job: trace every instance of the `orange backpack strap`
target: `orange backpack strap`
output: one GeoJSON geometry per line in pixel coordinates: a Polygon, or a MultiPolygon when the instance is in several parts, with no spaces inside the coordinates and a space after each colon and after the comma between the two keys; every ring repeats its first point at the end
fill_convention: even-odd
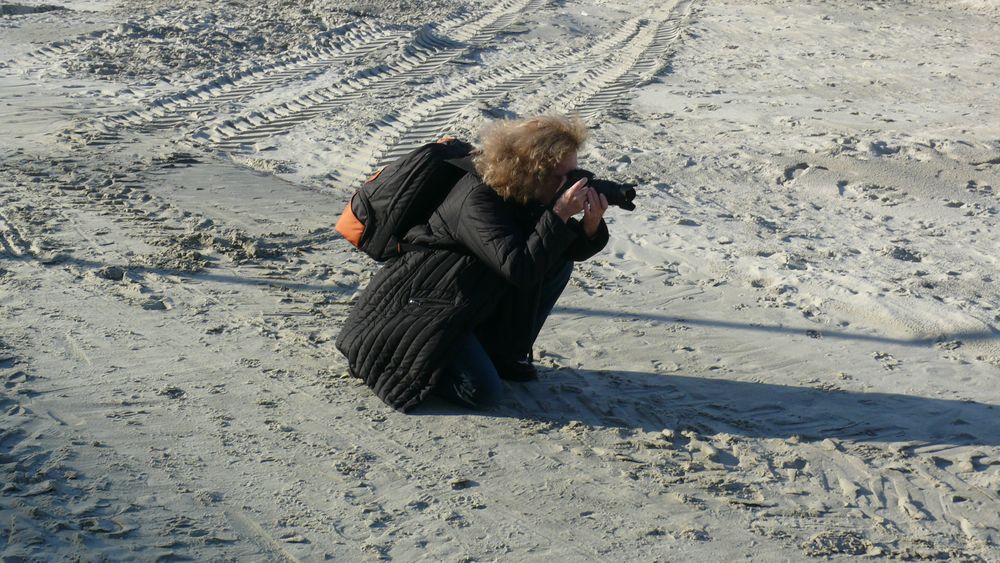
{"type": "Polygon", "coordinates": [[[352,209],[353,197],[345,207],[336,224],[335,229],[347,240],[356,247],[360,247],[362,237],[364,232],[365,226],[357,217],[352,209]]]}
{"type": "Polygon", "coordinates": [[[372,182],[378,178],[381,174],[385,168],[384,166],[375,171],[370,177],[367,178],[366,183],[368,183],[372,182]]]}

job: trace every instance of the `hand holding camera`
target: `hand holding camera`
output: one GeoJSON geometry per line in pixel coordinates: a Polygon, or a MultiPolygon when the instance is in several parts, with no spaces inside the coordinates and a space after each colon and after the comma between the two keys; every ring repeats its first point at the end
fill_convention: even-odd
{"type": "Polygon", "coordinates": [[[604,213],[610,204],[630,211],[636,208],[633,202],[636,195],[635,188],[636,184],[620,183],[608,180],[596,179],[593,173],[582,169],[577,169],[567,173],[567,180],[559,191],[553,210],[565,220],[584,210],[583,225],[588,235],[592,237],[596,233],[604,213]]]}
{"type": "Polygon", "coordinates": [[[588,237],[592,237],[598,232],[603,216],[609,205],[606,196],[591,188],[586,191],[587,199],[584,207],[583,228],[588,237]]]}
{"type": "Polygon", "coordinates": [[[592,188],[605,197],[608,203],[632,212],[636,207],[633,202],[636,196],[635,188],[638,184],[626,183],[620,183],[609,180],[597,179],[592,172],[582,169],[578,169],[570,172],[567,177],[567,181],[563,189],[567,189],[583,178],[587,179],[586,185],[592,188]]]}

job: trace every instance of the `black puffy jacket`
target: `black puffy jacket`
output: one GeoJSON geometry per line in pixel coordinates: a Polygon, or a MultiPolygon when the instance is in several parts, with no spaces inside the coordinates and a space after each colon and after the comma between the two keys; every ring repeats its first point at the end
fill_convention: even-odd
{"type": "Polygon", "coordinates": [[[384,264],[357,300],[336,341],[337,348],[347,357],[352,375],[363,379],[386,404],[405,412],[418,404],[435,388],[454,346],[463,336],[475,332],[495,362],[525,357],[531,348],[530,333],[544,275],[569,260],[582,261],[599,252],[608,242],[608,231],[603,221],[596,237],[587,238],[580,223],[573,219],[565,223],[549,208],[539,205],[521,205],[506,201],[471,172],[456,185],[426,225],[412,229],[406,240],[427,249],[406,252],[384,264]]]}

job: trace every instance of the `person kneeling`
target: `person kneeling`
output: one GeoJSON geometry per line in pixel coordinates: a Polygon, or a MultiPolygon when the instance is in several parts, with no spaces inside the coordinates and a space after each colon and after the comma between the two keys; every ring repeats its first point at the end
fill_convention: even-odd
{"type": "Polygon", "coordinates": [[[493,122],[482,131],[480,146],[470,157],[454,163],[467,171],[424,225],[412,228],[403,239],[413,249],[386,263],[359,297],[337,339],[337,347],[346,355],[352,375],[361,378],[388,405],[406,412],[434,393],[471,408],[487,408],[499,403],[503,390],[501,379],[523,381],[537,378],[531,355],[532,346],[571,276],[574,262],[590,258],[604,248],[610,237],[603,217],[609,202],[581,179],[564,190],[568,174],[577,168],[577,153],[588,135],[581,120],[555,116],[493,122]]]}

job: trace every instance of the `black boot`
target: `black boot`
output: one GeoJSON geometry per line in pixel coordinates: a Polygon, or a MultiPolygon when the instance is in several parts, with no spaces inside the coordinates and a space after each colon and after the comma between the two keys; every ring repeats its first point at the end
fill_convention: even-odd
{"type": "Polygon", "coordinates": [[[510,381],[524,382],[531,381],[538,379],[538,372],[534,365],[530,356],[525,358],[511,362],[498,366],[498,372],[501,378],[510,381]]]}

